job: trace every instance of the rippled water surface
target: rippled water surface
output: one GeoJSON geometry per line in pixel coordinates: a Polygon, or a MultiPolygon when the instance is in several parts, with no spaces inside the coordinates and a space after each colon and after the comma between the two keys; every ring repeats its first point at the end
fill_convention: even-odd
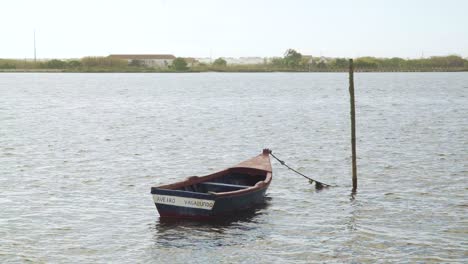
{"type": "Polygon", "coordinates": [[[0,262],[194,263],[427,262],[468,262],[468,73],[357,73],[356,77],[359,191],[355,197],[351,197],[349,118],[349,99],[346,73],[303,74],[292,73],[244,74],[201,73],[197,74],[0,74],[0,262]],[[151,186],[170,182],[193,175],[204,175],[237,163],[260,153],[263,147],[269,147],[290,165],[310,176],[340,186],[318,192],[302,178],[273,161],[274,178],[269,190],[267,204],[250,214],[215,223],[160,221],[149,191],[151,186]]]}

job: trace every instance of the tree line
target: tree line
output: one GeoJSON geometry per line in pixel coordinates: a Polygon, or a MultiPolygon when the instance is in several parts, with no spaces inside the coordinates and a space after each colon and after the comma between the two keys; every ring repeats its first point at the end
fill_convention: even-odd
{"type": "MultiPolygon", "coordinates": [[[[309,56],[303,55],[299,52],[293,49],[287,49],[283,57],[269,58],[265,58],[264,62],[259,64],[237,65],[239,64],[228,64],[226,60],[222,58],[218,58],[211,63],[192,63],[190,66],[184,58],[176,58],[171,64],[166,67],[155,68],[146,66],[142,61],[136,60],[130,61],[108,57],[86,57],[79,59],[62,60],[56,59],[36,62],[29,60],[0,59],[0,70],[17,70],[51,69],[75,72],[99,71],[134,72],[174,72],[193,71],[197,72],[208,71],[227,71],[225,72],[258,71],[264,72],[271,71],[346,71],[348,67],[348,58],[330,58],[309,56]]],[[[405,59],[396,57],[392,58],[360,57],[353,60],[357,71],[468,71],[468,60],[456,55],[451,55],[447,56],[435,56],[427,58],[411,59],[405,59]]]]}
{"type": "Polygon", "coordinates": [[[127,61],[113,58],[105,57],[83,57],[85,58],[77,59],[65,60],[55,59],[43,61],[22,60],[4,59],[0,59],[0,69],[49,69],[72,70],[84,70],[92,68],[97,69],[114,69],[125,68],[129,67],[127,61]]]}
{"type": "MultiPolygon", "coordinates": [[[[406,59],[395,57],[391,58],[361,57],[354,59],[354,65],[357,70],[366,71],[408,71],[453,70],[468,70],[468,60],[456,55],[450,55],[448,56],[435,56],[427,58],[411,59],[406,59]]],[[[305,71],[322,71],[347,70],[349,65],[348,58],[328,58],[322,57],[304,56],[300,53],[292,49],[287,50],[282,58],[273,58],[270,63],[278,68],[293,69],[305,71]]]]}

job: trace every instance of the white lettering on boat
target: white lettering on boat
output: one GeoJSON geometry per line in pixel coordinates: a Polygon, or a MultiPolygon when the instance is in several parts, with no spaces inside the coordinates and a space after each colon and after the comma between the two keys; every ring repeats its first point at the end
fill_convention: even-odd
{"type": "Polygon", "coordinates": [[[202,209],[209,210],[213,208],[215,200],[209,200],[193,198],[183,197],[165,195],[153,194],[153,199],[156,204],[163,204],[177,206],[202,209]]]}

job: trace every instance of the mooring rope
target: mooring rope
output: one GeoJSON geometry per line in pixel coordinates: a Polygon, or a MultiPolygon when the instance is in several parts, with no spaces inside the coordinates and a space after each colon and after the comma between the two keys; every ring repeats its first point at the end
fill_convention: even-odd
{"type": "Polygon", "coordinates": [[[292,168],[285,163],[285,162],[274,155],[271,150],[270,150],[269,154],[275,159],[282,165],[283,165],[294,172],[300,175],[309,180],[309,183],[312,184],[315,182],[315,185],[316,189],[321,189],[325,187],[337,187],[332,185],[326,184],[324,183],[311,178],[292,168]]]}

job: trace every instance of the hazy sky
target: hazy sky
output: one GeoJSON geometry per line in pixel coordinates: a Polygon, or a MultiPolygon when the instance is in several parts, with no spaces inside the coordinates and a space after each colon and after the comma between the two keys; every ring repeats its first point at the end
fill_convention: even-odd
{"type": "Polygon", "coordinates": [[[106,55],[113,53],[167,53],[179,56],[207,57],[232,56],[282,56],[286,49],[293,48],[304,54],[338,57],[376,56],[381,57],[413,57],[458,54],[468,58],[468,0],[332,0],[310,1],[238,0],[134,0],[128,1],[84,0],[0,0],[0,58],[33,58],[33,33],[36,29],[37,58],[64,58],[106,55]]]}

